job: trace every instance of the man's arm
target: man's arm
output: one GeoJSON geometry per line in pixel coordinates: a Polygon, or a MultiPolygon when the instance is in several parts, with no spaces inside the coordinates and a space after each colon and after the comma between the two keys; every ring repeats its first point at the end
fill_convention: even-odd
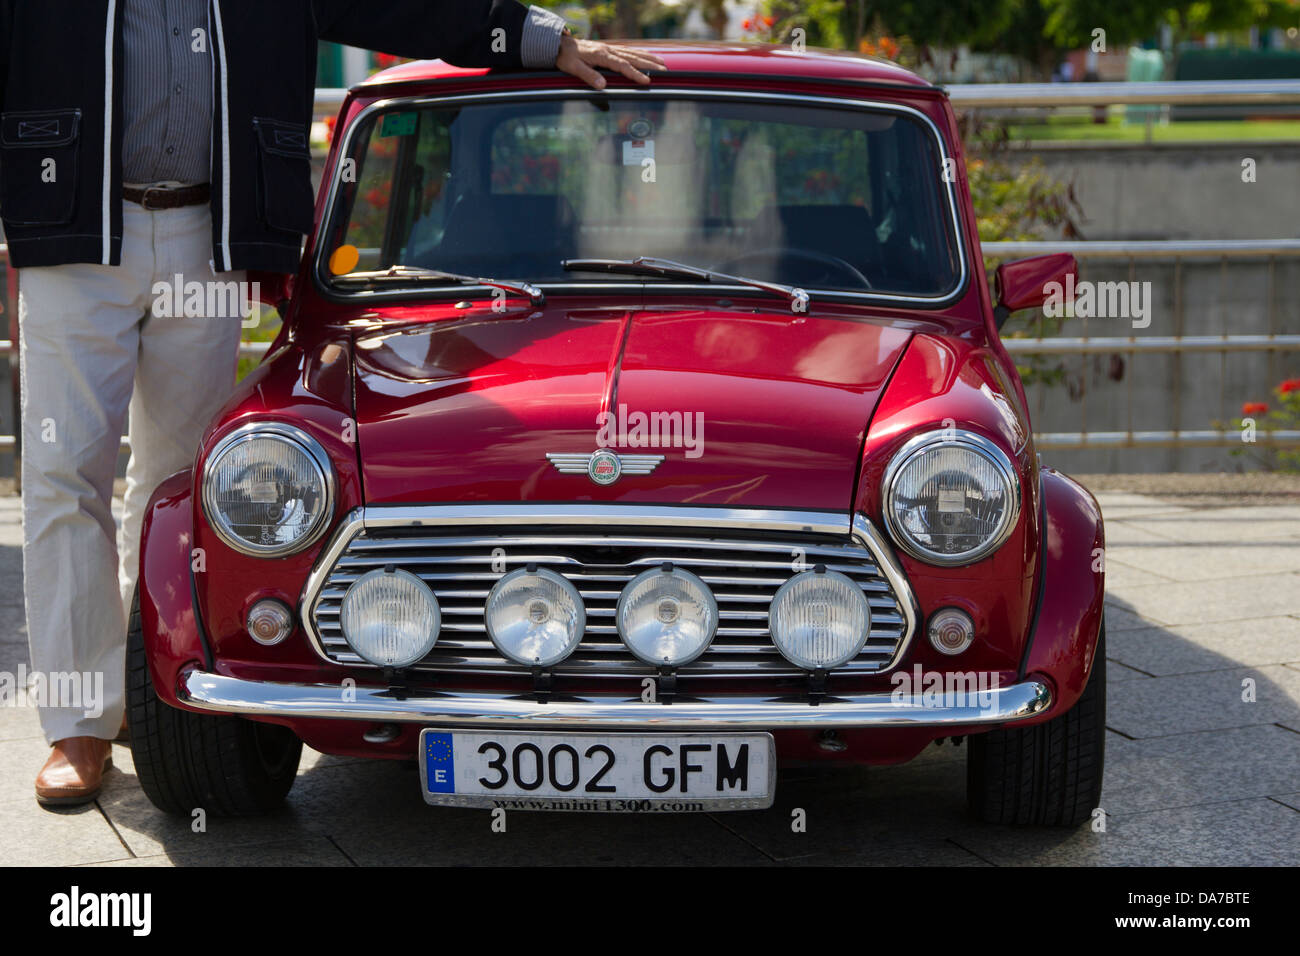
{"type": "Polygon", "coordinates": [[[605,83],[592,67],[614,70],[638,83],[650,82],[645,72],[664,68],[659,57],[591,41],[578,41],[564,33],[564,19],[540,7],[526,7],[515,0],[389,0],[377,3],[372,0],[312,0],[319,38],[411,58],[440,58],[460,66],[559,68],[600,89],[605,83]]]}

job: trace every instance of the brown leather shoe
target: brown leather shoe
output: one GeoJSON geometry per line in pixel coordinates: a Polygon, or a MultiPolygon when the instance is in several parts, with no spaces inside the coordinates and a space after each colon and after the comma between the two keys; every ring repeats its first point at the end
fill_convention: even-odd
{"type": "Polygon", "coordinates": [[[100,791],[104,772],[111,763],[111,742],[94,737],[80,736],[56,741],[50,756],[36,778],[35,789],[38,803],[45,806],[70,806],[84,804],[94,799],[100,791]]]}

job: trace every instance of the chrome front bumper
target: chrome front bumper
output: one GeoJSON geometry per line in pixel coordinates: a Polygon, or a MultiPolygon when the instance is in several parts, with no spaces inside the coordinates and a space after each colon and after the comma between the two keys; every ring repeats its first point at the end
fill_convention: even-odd
{"type": "Polygon", "coordinates": [[[991,725],[1028,718],[1047,710],[1052,699],[1049,687],[1040,681],[1026,681],[987,692],[987,700],[944,706],[930,706],[915,698],[896,702],[889,693],[827,697],[814,707],[805,700],[756,696],[728,696],[704,700],[678,697],[669,705],[619,697],[554,697],[544,704],[521,695],[444,691],[397,694],[391,690],[373,687],[259,682],[191,669],[182,676],[178,699],[196,709],[228,714],[430,724],[441,726],[625,731],[731,729],[799,729],[991,725]]]}

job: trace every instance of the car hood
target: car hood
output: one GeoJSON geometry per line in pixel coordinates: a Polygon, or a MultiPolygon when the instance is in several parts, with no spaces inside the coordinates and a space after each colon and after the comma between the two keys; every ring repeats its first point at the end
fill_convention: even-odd
{"type": "Polygon", "coordinates": [[[355,335],[357,441],[367,503],[612,501],[747,507],[849,510],[866,427],[881,393],[912,333],[884,322],[773,311],[709,309],[549,309],[522,317],[479,313],[462,319],[377,328],[355,335]],[[582,459],[605,445],[624,458],[624,473],[609,485],[589,478],[582,459]],[[664,456],[649,474],[635,474],[629,455],[664,456]],[[547,455],[577,456],[575,473],[562,473],[547,455]]]}

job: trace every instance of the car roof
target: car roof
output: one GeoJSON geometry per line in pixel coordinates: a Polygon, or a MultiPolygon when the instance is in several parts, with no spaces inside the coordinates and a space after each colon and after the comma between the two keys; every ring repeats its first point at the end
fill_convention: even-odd
{"type": "MultiPolygon", "coordinates": [[[[935,89],[934,85],[891,61],[856,53],[811,48],[797,52],[788,45],[711,41],[640,40],[625,44],[661,56],[670,71],[680,74],[703,74],[843,81],[913,88],[935,89]]],[[[375,85],[470,78],[489,74],[487,69],[458,67],[440,60],[407,62],[383,71],[359,84],[360,89],[375,85]]]]}

